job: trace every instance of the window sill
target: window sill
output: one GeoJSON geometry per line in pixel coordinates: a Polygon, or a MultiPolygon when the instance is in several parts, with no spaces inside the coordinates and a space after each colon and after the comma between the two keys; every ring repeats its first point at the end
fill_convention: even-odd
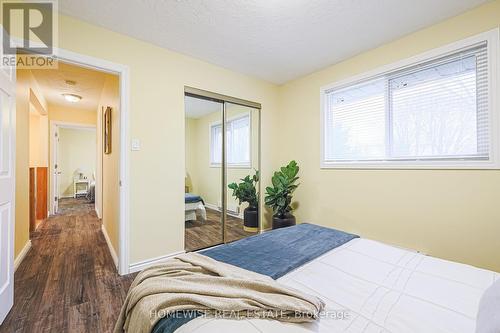
{"type": "Polygon", "coordinates": [[[320,166],[321,169],[379,169],[383,170],[385,169],[418,170],[495,170],[500,169],[500,163],[491,161],[451,161],[431,162],[427,161],[417,162],[413,161],[409,162],[387,161],[380,161],[374,162],[375,161],[336,162],[329,162],[321,161],[320,166]]]}
{"type": "MultiPolygon", "coordinates": [[[[253,167],[249,164],[240,164],[234,165],[228,164],[227,167],[227,169],[250,169],[253,167]]],[[[209,167],[212,168],[221,168],[221,164],[210,164],[209,167]]]]}

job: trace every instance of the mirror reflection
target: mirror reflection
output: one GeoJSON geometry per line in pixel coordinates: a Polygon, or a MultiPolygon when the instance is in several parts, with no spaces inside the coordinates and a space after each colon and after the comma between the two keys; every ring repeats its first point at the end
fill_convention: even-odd
{"type": "Polygon", "coordinates": [[[231,103],[214,101],[191,96],[185,96],[185,163],[186,167],[185,184],[185,250],[192,251],[234,241],[255,234],[259,231],[259,115],[259,110],[231,103]],[[223,121],[224,107],[226,112],[225,134],[223,130],[223,121]],[[225,162],[222,157],[225,151],[225,162]]]}

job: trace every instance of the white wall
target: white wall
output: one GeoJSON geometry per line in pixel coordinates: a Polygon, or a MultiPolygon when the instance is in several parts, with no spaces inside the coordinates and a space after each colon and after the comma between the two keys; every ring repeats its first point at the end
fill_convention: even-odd
{"type": "Polygon", "coordinates": [[[82,170],[87,179],[92,179],[92,175],[96,168],[96,130],[87,129],[60,128],[59,133],[58,166],[61,173],[59,177],[59,192],[61,197],[73,196],[73,180],[76,175],[75,172],[78,168],[82,170]]]}

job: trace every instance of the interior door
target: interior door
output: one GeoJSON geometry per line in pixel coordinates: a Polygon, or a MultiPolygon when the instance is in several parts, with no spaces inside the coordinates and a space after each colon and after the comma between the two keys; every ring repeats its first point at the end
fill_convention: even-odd
{"type": "Polygon", "coordinates": [[[14,260],[14,232],[15,210],[15,79],[15,68],[3,67],[0,70],[0,325],[10,310],[13,304],[14,260]]]}
{"type": "Polygon", "coordinates": [[[59,127],[55,126],[53,134],[54,135],[53,146],[53,166],[54,164],[53,173],[53,182],[52,184],[53,188],[52,192],[54,196],[53,203],[53,213],[56,214],[58,213],[59,191],[59,176],[61,173],[59,166],[58,160],[59,140],[59,127]]]}

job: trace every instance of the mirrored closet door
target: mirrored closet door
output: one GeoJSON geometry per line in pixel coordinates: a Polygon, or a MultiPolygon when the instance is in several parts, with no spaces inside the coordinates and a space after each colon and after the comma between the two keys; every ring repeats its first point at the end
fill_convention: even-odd
{"type": "Polygon", "coordinates": [[[185,163],[186,167],[185,182],[185,251],[193,251],[241,239],[260,232],[260,183],[259,179],[260,159],[260,104],[186,87],[185,98],[185,163]]]}

